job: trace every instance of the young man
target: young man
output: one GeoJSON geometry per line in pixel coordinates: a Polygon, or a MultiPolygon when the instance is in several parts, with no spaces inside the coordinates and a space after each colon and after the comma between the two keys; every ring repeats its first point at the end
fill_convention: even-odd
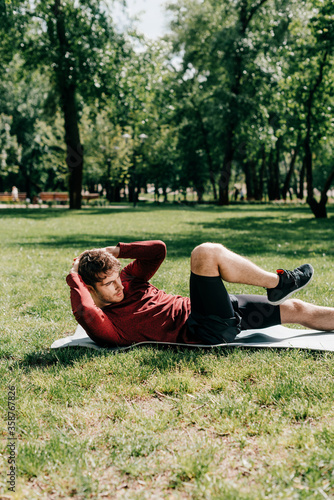
{"type": "Polygon", "coordinates": [[[103,346],[123,346],[144,341],[214,344],[232,342],[241,329],[263,328],[283,323],[297,323],[309,328],[329,331],[334,329],[334,308],[316,306],[288,297],[312,281],[313,267],[307,263],[292,271],[278,270],[277,274],[265,271],[246,259],[232,252],[221,244],[205,243],[198,246],[193,250],[191,257],[190,298],[167,294],[148,283],[166,257],[166,245],[161,241],[144,241],[130,243],[119,243],[114,247],[84,251],[75,261],[66,281],[71,289],[71,302],[74,315],[78,322],[95,342],[103,346]],[[255,295],[229,295],[222,281],[252,285],[267,288],[267,296],[255,295]],[[134,260],[120,271],[121,258],[134,260]]]}

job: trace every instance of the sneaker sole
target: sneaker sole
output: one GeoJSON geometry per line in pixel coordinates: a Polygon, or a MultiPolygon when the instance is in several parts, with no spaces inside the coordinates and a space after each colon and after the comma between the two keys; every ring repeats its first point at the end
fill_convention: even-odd
{"type": "Polygon", "coordinates": [[[268,302],[272,305],[279,305],[286,301],[287,299],[295,293],[296,293],[304,288],[309,285],[312,280],[314,275],[314,270],[312,266],[312,270],[313,272],[311,276],[311,277],[307,283],[301,287],[291,292],[283,298],[278,301],[273,302],[268,299],[268,302]]]}

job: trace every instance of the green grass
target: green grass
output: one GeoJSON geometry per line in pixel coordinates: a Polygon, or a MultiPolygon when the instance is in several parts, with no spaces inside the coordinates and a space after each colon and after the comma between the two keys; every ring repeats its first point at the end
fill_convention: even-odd
{"type": "MultiPolygon", "coordinates": [[[[213,207],[154,207],[86,209],[80,212],[57,209],[40,210],[8,209],[0,210],[1,249],[0,366],[2,422],[0,498],[29,499],[104,499],[313,499],[334,498],[334,355],[330,353],[268,349],[190,350],[147,347],[117,354],[81,349],[49,350],[52,341],[74,332],[76,325],[70,309],[69,292],[65,279],[74,257],[84,249],[143,239],[164,239],[169,255],[152,282],[170,293],[188,294],[189,256],[193,246],[205,241],[217,241],[246,256],[268,270],[295,267],[296,263],[311,262],[317,272],[311,286],[300,292],[299,297],[310,302],[333,307],[333,225],[333,207],[327,220],[315,220],[306,207],[294,206],[235,205],[224,209],[213,207]],[[7,427],[6,413],[8,385],[16,386],[17,436],[17,474],[15,495],[8,492],[6,484],[8,468],[7,427]]],[[[255,291],[250,287],[232,284],[228,289],[234,293],[255,291]]]]}

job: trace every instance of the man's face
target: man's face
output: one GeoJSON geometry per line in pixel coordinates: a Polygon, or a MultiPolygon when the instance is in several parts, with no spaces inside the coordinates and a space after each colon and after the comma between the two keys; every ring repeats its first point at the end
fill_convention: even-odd
{"type": "Polygon", "coordinates": [[[112,271],[108,273],[101,275],[102,281],[95,283],[95,287],[90,287],[91,292],[95,302],[97,306],[101,308],[113,303],[118,303],[122,301],[124,297],[123,288],[124,290],[118,271],[112,271]]]}

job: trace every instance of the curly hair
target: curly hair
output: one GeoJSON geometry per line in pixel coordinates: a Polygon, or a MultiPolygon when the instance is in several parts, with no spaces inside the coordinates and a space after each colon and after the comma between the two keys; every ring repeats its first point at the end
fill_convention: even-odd
{"type": "Polygon", "coordinates": [[[118,259],[106,251],[104,250],[97,249],[95,250],[88,250],[84,252],[80,258],[78,272],[81,277],[86,285],[90,285],[94,287],[95,283],[103,281],[104,278],[99,275],[103,274],[107,274],[111,272],[115,272],[120,270],[121,265],[118,259]]]}

